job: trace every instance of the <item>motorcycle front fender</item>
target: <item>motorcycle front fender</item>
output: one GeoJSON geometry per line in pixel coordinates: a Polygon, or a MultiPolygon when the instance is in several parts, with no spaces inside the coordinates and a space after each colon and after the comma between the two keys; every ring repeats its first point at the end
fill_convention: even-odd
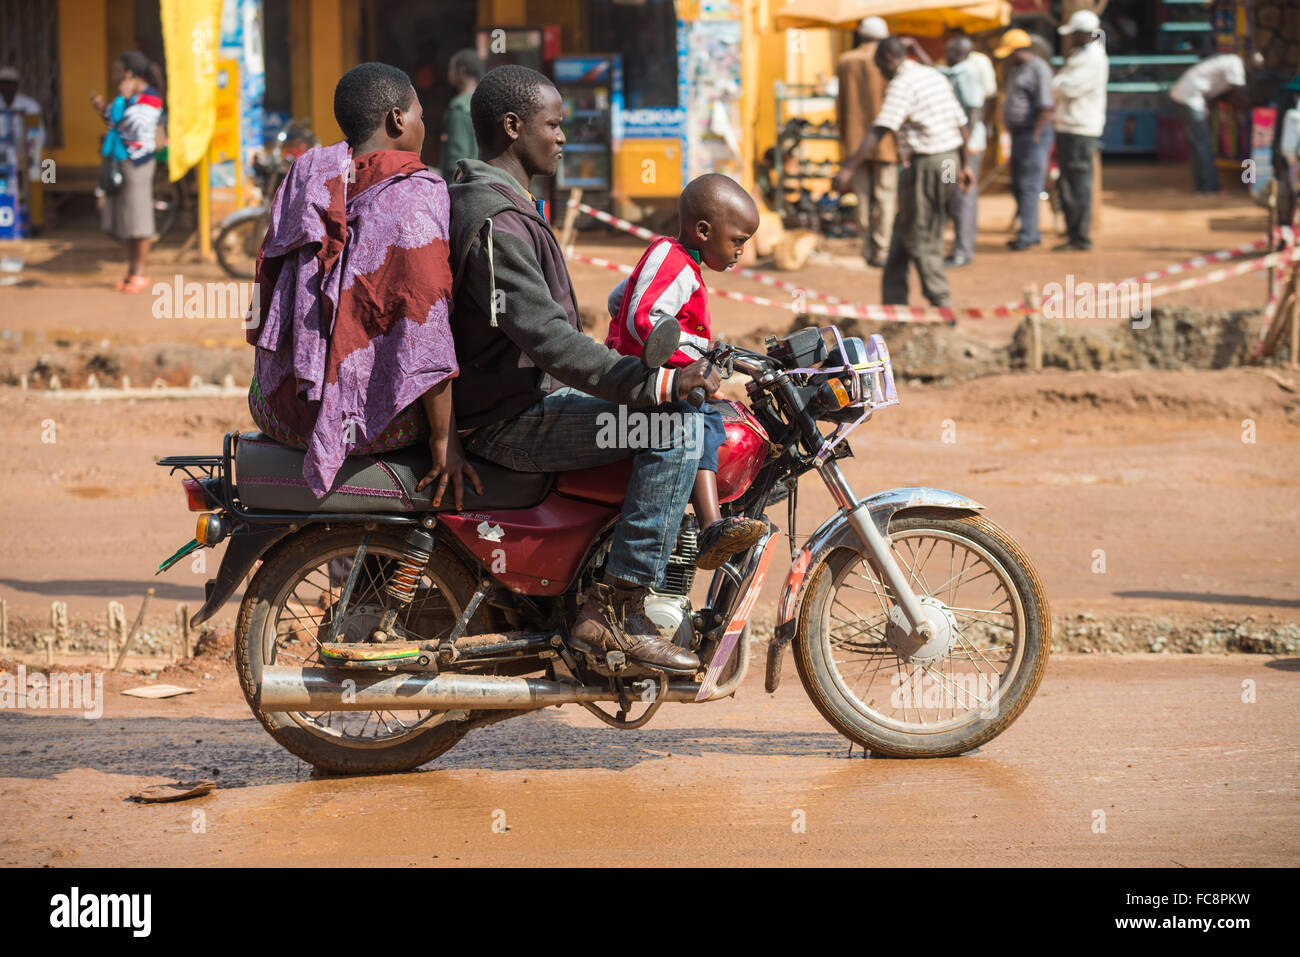
{"type": "MultiPolygon", "coordinates": [[[[840,509],[823,523],[808,539],[804,546],[794,557],[782,591],[778,609],[778,618],[770,653],[775,656],[793,639],[807,586],[831,552],[840,547],[848,547],[860,551],[863,545],[849,523],[847,510],[840,509]]],[[[967,513],[983,509],[983,505],[965,496],[947,490],[925,487],[902,487],[878,493],[863,500],[881,534],[887,538],[891,521],[897,515],[921,508],[947,510],[957,513],[967,513]]]]}

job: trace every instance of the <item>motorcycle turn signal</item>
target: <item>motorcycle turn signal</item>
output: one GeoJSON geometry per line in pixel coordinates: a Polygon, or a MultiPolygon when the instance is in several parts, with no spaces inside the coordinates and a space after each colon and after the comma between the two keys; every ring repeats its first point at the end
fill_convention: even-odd
{"type": "Polygon", "coordinates": [[[228,521],[219,512],[212,512],[201,515],[196,523],[195,539],[204,546],[213,546],[221,542],[228,535],[230,530],[228,521]]]}

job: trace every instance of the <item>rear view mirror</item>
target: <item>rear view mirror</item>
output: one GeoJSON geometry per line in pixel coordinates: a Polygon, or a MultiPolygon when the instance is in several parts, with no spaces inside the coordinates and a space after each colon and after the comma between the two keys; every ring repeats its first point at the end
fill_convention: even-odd
{"type": "Polygon", "coordinates": [[[646,337],[641,357],[644,364],[649,368],[659,368],[666,364],[678,349],[681,336],[681,328],[679,323],[674,317],[663,317],[657,321],[646,337]]]}

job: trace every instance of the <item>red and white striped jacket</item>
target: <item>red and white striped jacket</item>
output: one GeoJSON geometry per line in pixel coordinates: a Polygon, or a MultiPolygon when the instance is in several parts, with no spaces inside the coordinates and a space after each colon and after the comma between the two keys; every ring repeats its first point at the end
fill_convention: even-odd
{"type": "Polygon", "coordinates": [[[605,344],[622,354],[637,356],[641,354],[646,336],[655,323],[666,316],[676,319],[682,328],[681,343],[665,368],[683,368],[703,356],[709,348],[711,329],[707,292],[697,260],[683,245],[673,239],[665,237],[654,242],[647,250],[627,281],[621,304],[612,319],[605,344]]]}

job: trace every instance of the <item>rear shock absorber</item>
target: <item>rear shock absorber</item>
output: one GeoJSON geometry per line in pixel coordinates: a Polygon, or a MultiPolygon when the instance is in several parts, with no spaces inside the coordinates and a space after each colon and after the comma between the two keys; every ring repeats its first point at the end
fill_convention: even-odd
{"type": "Polygon", "coordinates": [[[423,526],[416,526],[408,534],[402,556],[385,586],[385,594],[389,599],[378,627],[372,636],[372,641],[381,642],[389,640],[398,614],[411,602],[422,574],[431,557],[435,540],[431,530],[423,526]]]}

